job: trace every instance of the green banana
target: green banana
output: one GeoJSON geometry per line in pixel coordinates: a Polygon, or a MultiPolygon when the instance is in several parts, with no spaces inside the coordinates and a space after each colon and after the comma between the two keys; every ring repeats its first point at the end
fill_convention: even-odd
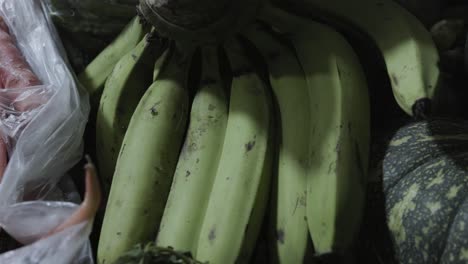
{"type": "Polygon", "coordinates": [[[180,149],[182,145],[188,119],[189,96],[188,77],[190,69],[190,56],[183,55],[174,50],[172,55],[168,59],[156,81],[149,87],[141,99],[130,121],[129,126],[124,138],[118,159],[102,226],[98,248],[98,264],[112,263],[121,255],[130,249],[133,245],[153,240],[156,236],[172,181],[180,149]]]}
{"type": "MultiPolygon", "coordinates": [[[[260,240],[260,234],[266,215],[266,210],[268,206],[268,202],[270,197],[271,184],[273,175],[274,163],[275,162],[274,155],[266,155],[264,169],[262,173],[257,193],[254,204],[245,233],[242,246],[239,254],[235,262],[239,264],[248,263],[252,263],[255,251],[260,240]]],[[[274,119],[270,126],[270,131],[266,153],[276,153],[277,149],[274,144],[276,143],[274,129],[274,119]]]]}
{"type": "Polygon", "coordinates": [[[266,152],[269,139],[271,118],[270,114],[271,100],[265,84],[244,56],[242,48],[236,40],[229,40],[227,52],[233,74],[233,78],[230,89],[230,101],[226,133],[217,171],[212,188],[200,233],[196,257],[201,261],[207,261],[212,264],[223,263],[235,263],[239,257],[245,236],[245,232],[254,209],[255,201],[258,195],[262,175],[269,165],[267,155],[273,155],[266,152]]]}
{"type": "Polygon", "coordinates": [[[98,101],[105,82],[109,75],[110,75],[116,64],[122,57],[133,49],[144,37],[149,31],[148,27],[143,26],[138,16],[135,16],[125,27],[117,37],[92,60],[78,76],[79,82],[83,85],[90,95],[92,101],[98,101]]]}
{"type": "Polygon", "coordinates": [[[336,252],[342,253],[350,249],[359,230],[362,218],[369,156],[370,126],[370,110],[367,83],[358,58],[349,44],[338,32],[328,26],[294,16],[272,7],[265,9],[264,17],[281,31],[285,33],[292,44],[306,76],[312,108],[312,127],[310,139],[310,163],[307,180],[307,189],[306,208],[308,224],[315,250],[317,254],[336,252]]]}
{"type": "Polygon", "coordinates": [[[156,49],[145,37],[129,52],[118,61],[106,82],[97,112],[96,123],[96,153],[100,175],[105,193],[109,191],[110,186],[121,144],[131,117],[141,97],[152,82],[152,75],[154,63],[159,54],[155,53],[156,49]]]}
{"type": "Polygon", "coordinates": [[[273,245],[272,252],[276,256],[279,263],[303,263],[307,248],[308,228],[306,218],[306,190],[309,148],[307,141],[310,134],[311,109],[308,88],[304,72],[294,53],[258,25],[253,25],[244,34],[258,49],[267,65],[271,86],[276,99],[280,122],[278,129],[280,133],[277,175],[277,182],[274,193],[276,194],[272,203],[272,211],[276,212],[273,218],[277,238],[271,242],[273,245]]]}
{"type": "Polygon", "coordinates": [[[383,56],[395,99],[399,105],[407,114],[415,116],[424,116],[430,109],[427,99],[433,99],[436,94],[437,83],[440,77],[438,66],[439,57],[438,52],[429,32],[417,18],[392,0],[357,0],[353,1],[335,0],[287,0],[275,0],[281,7],[297,14],[324,21],[340,30],[353,35],[358,31],[370,37],[377,46],[383,56]]]}
{"type": "Polygon", "coordinates": [[[169,49],[165,49],[157,60],[155,61],[153,73],[152,78],[153,76],[153,82],[156,81],[161,71],[164,67],[165,63],[167,63],[167,57],[169,56],[170,52],[170,50],[169,49]]]}
{"type": "Polygon", "coordinates": [[[225,134],[228,115],[228,99],[220,75],[215,47],[207,47],[202,49],[203,59],[201,85],[196,93],[192,103],[190,122],[184,144],[178,162],[170,192],[161,222],[159,233],[157,239],[157,245],[168,246],[184,251],[191,251],[193,255],[197,247],[199,230],[202,223],[206,205],[217,169],[225,134]]]}

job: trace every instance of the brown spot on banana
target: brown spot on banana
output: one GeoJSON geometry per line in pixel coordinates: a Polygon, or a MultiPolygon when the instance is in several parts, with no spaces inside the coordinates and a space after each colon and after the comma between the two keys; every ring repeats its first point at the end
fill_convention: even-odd
{"type": "Polygon", "coordinates": [[[256,142],[255,139],[255,138],[254,136],[254,140],[250,141],[247,143],[245,145],[246,152],[247,152],[251,151],[254,147],[256,142]]]}
{"type": "Polygon", "coordinates": [[[391,76],[391,79],[394,85],[394,86],[398,86],[399,82],[399,80],[397,76],[395,76],[397,75],[393,73],[389,76],[391,76]]]}
{"type": "Polygon", "coordinates": [[[280,244],[284,244],[285,234],[283,230],[282,229],[278,229],[276,233],[276,236],[277,240],[280,244]]]}
{"type": "Polygon", "coordinates": [[[214,243],[214,241],[216,238],[216,228],[214,227],[213,226],[208,235],[209,242],[210,241],[212,243],[214,243]]]}
{"type": "Polygon", "coordinates": [[[159,114],[158,107],[161,102],[160,101],[156,102],[150,109],[150,112],[152,116],[157,116],[159,114]]]}

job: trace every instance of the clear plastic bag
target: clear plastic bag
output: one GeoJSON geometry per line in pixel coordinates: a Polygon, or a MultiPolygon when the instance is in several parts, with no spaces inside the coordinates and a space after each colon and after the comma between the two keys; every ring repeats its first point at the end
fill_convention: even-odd
{"type": "Polygon", "coordinates": [[[0,263],[18,264],[45,263],[78,264],[93,263],[90,247],[89,236],[92,226],[92,221],[73,226],[44,239],[37,240],[58,225],[78,208],[78,195],[66,175],[67,171],[81,159],[83,148],[83,136],[89,112],[89,104],[86,92],[78,85],[67,61],[63,47],[42,1],[36,0],[0,0],[0,14],[8,26],[11,34],[15,37],[16,44],[34,72],[43,84],[24,88],[8,88],[0,89],[0,126],[2,137],[7,144],[9,161],[0,184],[0,228],[25,246],[0,255],[0,263]]]}

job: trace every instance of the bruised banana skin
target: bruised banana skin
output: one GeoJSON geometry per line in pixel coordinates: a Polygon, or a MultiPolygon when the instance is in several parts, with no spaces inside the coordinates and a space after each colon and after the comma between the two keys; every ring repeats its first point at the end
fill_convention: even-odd
{"type": "Polygon", "coordinates": [[[211,263],[235,263],[241,253],[247,227],[254,209],[255,202],[259,194],[259,186],[263,173],[268,165],[265,161],[268,155],[273,155],[267,151],[270,129],[270,99],[265,85],[246,58],[240,45],[236,40],[228,40],[229,45],[226,50],[233,74],[230,92],[230,101],[226,133],[217,171],[212,188],[200,233],[197,250],[195,257],[201,261],[207,261],[211,263]]]}
{"type": "Polygon", "coordinates": [[[430,110],[430,104],[425,104],[434,98],[440,74],[438,66],[439,57],[437,49],[428,29],[414,16],[393,0],[360,0],[356,1],[330,0],[325,1],[319,0],[275,0],[273,1],[283,8],[301,15],[314,19],[319,19],[350,34],[355,34],[356,30],[367,35],[377,46],[383,56],[391,83],[394,96],[401,109],[411,116],[424,115],[430,110]]]}
{"type": "Polygon", "coordinates": [[[276,193],[271,203],[272,211],[277,213],[273,217],[275,231],[277,238],[272,243],[273,248],[271,250],[277,258],[278,263],[303,263],[306,252],[309,234],[306,218],[306,185],[309,151],[308,138],[310,134],[311,104],[309,97],[309,91],[304,72],[293,52],[257,25],[252,27],[245,32],[245,37],[254,44],[263,57],[268,67],[269,79],[278,107],[281,122],[279,126],[281,136],[278,153],[277,182],[274,188],[276,193]]]}
{"type": "Polygon", "coordinates": [[[149,31],[148,27],[143,26],[139,17],[135,16],[108,46],[101,51],[86,67],[78,76],[79,81],[83,85],[90,95],[93,101],[99,101],[99,98],[106,80],[111,73],[118,61],[135,47],[144,37],[149,31]]]}
{"type": "Polygon", "coordinates": [[[307,182],[306,212],[308,224],[316,254],[324,254],[333,252],[342,253],[350,249],[359,230],[362,218],[369,156],[370,130],[370,111],[368,89],[364,73],[357,57],[350,45],[340,34],[328,26],[297,17],[275,8],[266,9],[263,18],[286,34],[292,44],[306,76],[312,104],[311,117],[310,155],[307,182]]]}
{"type": "Polygon", "coordinates": [[[207,47],[202,49],[203,62],[201,84],[193,99],[188,130],[175,172],[173,181],[157,238],[157,244],[161,246],[170,246],[182,251],[196,252],[199,233],[213,181],[216,174],[224,140],[228,115],[228,99],[222,82],[218,64],[218,58],[215,47],[207,47]]]}
{"type": "Polygon", "coordinates": [[[118,61],[106,82],[97,112],[96,121],[96,153],[100,175],[102,180],[105,193],[109,191],[117,159],[122,142],[131,117],[138,103],[148,87],[152,82],[152,76],[154,64],[158,54],[155,54],[155,50],[151,43],[144,38],[129,52],[118,61]]]}
{"type": "Polygon", "coordinates": [[[135,244],[150,241],[155,239],[172,181],[180,149],[182,145],[188,119],[189,99],[189,88],[187,82],[191,55],[182,58],[181,54],[175,53],[168,57],[168,62],[154,83],[150,86],[141,99],[130,121],[129,126],[124,138],[118,159],[102,226],[97,255],[99,264],[112,263],[120,256],[132,248],[135,244]]]}

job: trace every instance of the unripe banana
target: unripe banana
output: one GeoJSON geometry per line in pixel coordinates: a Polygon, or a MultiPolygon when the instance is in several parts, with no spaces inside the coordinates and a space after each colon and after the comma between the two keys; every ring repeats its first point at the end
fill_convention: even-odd
{"type": "Polygon", "coordinates": [[[214,47],[207,47],[202,50],[202,75],[200,87],[196,93],[192,103],[189,125],[185,141],[178,162],[170,192],[162,220],[156,243],[161,246],[170,246],[178,250],[196,253],[199,233],[213,181],[216,174],[224,140],[228,115],[228,99],[221,79],[218,62],[218,56],[214,47]]]}
{"type": "Polygon", "coordinates": [[[185,57],[174,51],[155,82],[150,86],[141,99],[132,117],[120,151],[102,226],[98,248],[98,264],[112,263],[120,256],[136,244],[146,242],[155,239],[170,188],[180,149],[182,145],[188,117],[189,98],[187,81],[191,56],[185,57]]]}
{"type": "Polygon", "coordinates": [[[277,0],[274,1],[286,9],[309,18],[318,19],[336,27],[340,30],[368,42],[373,41],[380,51],[384,59],[394,96],[400,107],[409,115],[423,117],[431,111],[429,101],[435,97],[440,74],[438,66],[439,56],[437,49],[428,29],[413,15],[393,0],[357,0],[353,1],[333,0],[293,0],[287,1],[277,0]],[[360,37],[363,33],[367,37],[360,37]]]}
{"type": "Polygon", "coordinates": [[[78,76],[79,81],[83,85],[90,95],[92,100],[98,102],[101,93],[106,80],[113,70],[115,65],[122,57],[133,49],[144,37],[149,31],[149,27],[143,26],[139,17],[135,16],[124,28],[115,39],[94,58],[78,76]]]}
{"type": "Polygon", "coordinates": [[[201,261],[207,261],[213,264],[224,264],[234,263],[239,257],[247,226],[250,220],[258,193],[262,174],[267,168],[266,156],[274,153],[267,153],[270,129],[270,99],[265,84],[254,70],[252,65],[248,62],[239,43],[233,40],[228,47],[227,54],[232,68],[233,76],[230,93],[230,101],[227,127],[221,156],[201,229],[196,256],[201,261]]]}
{"type": "Polygon", "coordinates": [[[268,12],[268,21],[286,34],[293,46],[306,76],[312,102],[312,128],[310,141],[310,164],[307,182],[307,197],[306,201],[307,221],[316,253],[321,254],[333,252],[342,253],[348,251],[352,246],[358,233],[362,219],[369,153],[370,129],[370,115],[367,83],[358,58],[349,44],[340,34],[328,26],[290,15],[278,9],[270,8],[268,12]]]}
{"type": "Polygon", "coordinates": [[[271,215],[277,239],[269,242],[272,244],[271,255],[278,257],[278,263],[303,263],[306,252],[309,233],[306,218],[306,188],[308,167],[309,147],[308,141],[310,133],[311,119],[311,102],[304,72],[294,53],[258,25],[252,25],[249,30],[245,32],[246,36],[257,48],[266,62],[269,74],[269,80],[275,96],[280,122],[277,127],[280,132],[278,165],[277,170],[277,178],[273,193],[276,194],[271,202],[272,210],[276,215],[271,215]]]}
{"type": "MultiPolygon", "coordinates": [[[[270,154],[266,155],[265,164],[265,168],[262,173],[257,193],[251,215],[245,233],[242,246],[239,254],[235,262],[241,264],[246,263],[252,263],[254,252],[257,248],[259,241],[260,232],[262,231],[262,227],[265,221],[267,207],[271,192],[271,183],[273,179],[275,156],[270,154]]],[[[277,153],[277,148],[276,146],[277,142],[274,131],[274,120],[271,121],[270,128],[269,140],[266,153],[277,153]]]]}
{"type": "Polygon", "coordinates": [[[159,55],[153,45],[145,38],[138,43],[139,44],[118,61],[106,82],[97,113],[96,122],[96,152],[99,170],[103,186],[105,193],[108,193],[114,172],[116,162],[127,127],[131,117],[137,105],[147,88],[151,85],[154,62],[159,55]]]}

